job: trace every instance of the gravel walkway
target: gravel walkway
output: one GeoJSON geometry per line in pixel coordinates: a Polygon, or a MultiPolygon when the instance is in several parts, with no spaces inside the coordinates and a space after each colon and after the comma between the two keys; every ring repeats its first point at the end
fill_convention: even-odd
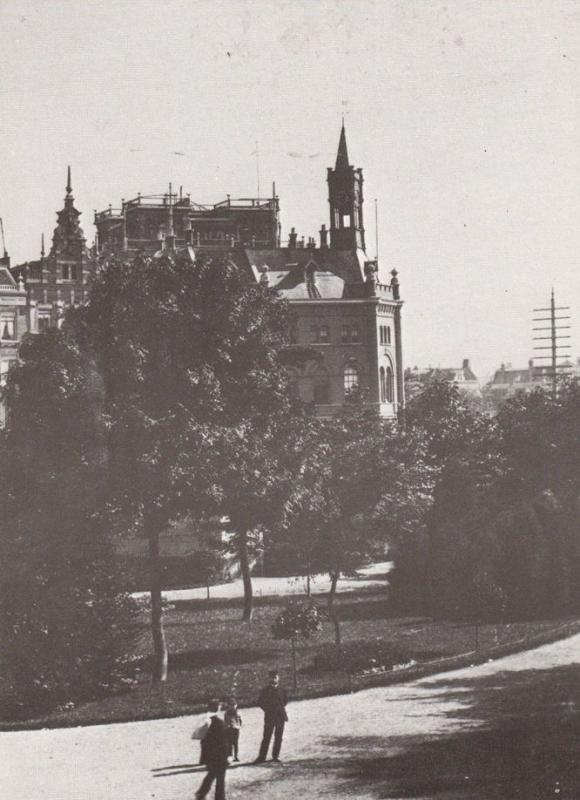
{"type": "MultiPolygon", "coordinates": [[[[270,800],[304,798],[319,800],[346,796],[364,800],[396,795],[380,793],[367,774],[375,758],[397,757],[413,744],[457,732],[469,732],[482,725],[477,719],[469,719],[462,713],[472,700],[472,690],[458,688],[464,680],[472,687],[496,675],[500,682],[517,679],[516,673],[527,670],[548,670],[577,663],[580,655],[580,634],[570,638],[477,667],[452,672],[407,684],[367,690],[351,695],[316,699],[289,704],[290,719],[283,748],[284,764],[254,767],[243,763],[227,772],[228,800],[270,800]],[[354,791],[343,775],[345,765],[357,766],[365,777],[354,791]]],[[[197,765],[198,743],[189,741],[196,717],[71,729],[0,733],[0,755],[3,767],[0,783],[0,796],[9,800],[177,800],[192,798],[202,776],[197,765]]],[[[261,725],[261,713],[254,708],[242,710],[244,722],[241,737],[241,758],[250,762],[256,755],[261,725]]],[[[469,793],[437,795],[437,797],[476,797],[469,793]]],[[[399,795],[420,800],[416,794],[399,795]]]]}

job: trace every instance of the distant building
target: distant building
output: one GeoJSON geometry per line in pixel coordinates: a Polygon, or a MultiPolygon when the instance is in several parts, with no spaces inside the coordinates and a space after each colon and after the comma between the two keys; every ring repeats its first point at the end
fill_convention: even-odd
{"type": "MultiPolygon", "coordinates": [[[[17,359],[20,342],[25,334],[36,329],[36,310],[34,302],[31,302],[22,280],[16,281],[10,270],[10,259],[5,251],[3,256],[0,260],[0,389],[5,386],[7,374],[11,363],[17,359]]],[[[5,407],[0,397],[0,426],[4,426],[5,418],[5,407]]]]}
{"type": "Polygon", "coordinates": [[[189,195],[175,194],[171,191],[161,195],[139,195],[134,199],[123,201],[119,209],[110,208],[95,214],[95,225],[97,229],[96,250],[100,254],[139,251],[152,253],[158,250],[162,241],[171,236],[176,247],[183,247],[188,243],[198,247],[223,248],[238,246],[271,249],[278,247],[280,242],[279,203],[274,191],[271,198],[261,199],[251,198],[233,199],[228,196],[226,200],[211,206],[198,204],[192,201],[189,195]]]}
{"type": "Polygon", "coordinates": [[[463,359],[462,367],[430,367],[423,369],[416,367],[405,370],[405,388],[408,400],[413,397],[433,381],[441,380],[453,383],[470,395],[477,398],[482,398],[482,392],[480,382],[471,368],[469,359],[463,359]]]}
{"type": "Polygon", "coordinates": [[[90,281],[96,270],[96,261],[86,245],[86,240],[79,222],[80,212],[75,208],[71,182],[71,171],[69,166],[67,174],[66,194],[63,207],[57,214],[57,225],[54,231],[50,251],[46,254],[42,236],[40,259],[17,265],[12,271],[16,278],[24,281],[30,297],[37,304],[38,330],[42,331],[49,327],[57,325],[67,307],[83,304],[87,298],[90,281]]]}
{"type": "MultiPolygon", "coordinates": [[[[532,391],[539,388],[550,390],[552,386],[552,367],[545,365],[539,366],[534,364],[533,359],[529,359],[527,368],[521,369],[513,369],[511,364],[503,364],[495,373],[492,379],[484,388],[483,393],[486,400],[496,412],[504,401],[520,393],[532,391]]],[[[574,363],[570,361],[563,362],[559,365],[562,374],[571,377],[580,377],[580,358],[574,363]]]]}

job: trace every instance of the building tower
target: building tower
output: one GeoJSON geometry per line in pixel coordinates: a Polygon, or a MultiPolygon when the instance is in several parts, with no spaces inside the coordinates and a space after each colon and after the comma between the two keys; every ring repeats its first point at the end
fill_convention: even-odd
{"type": "Polygon", "coordinates": [[[82,284],[82,275],[83,263],[86,258],[86,241],[79,223],[80,212],[75,208],[71,182],[71,170],[69,165],[67,172],[66,194],[63,209],[57,213],[57,225],[54,231],[52,246],[50,254],[55,261],[57,282],[69,282],[82,284]]]}
{"type": "MultiPolygon", "coordinates": [[[[44,235],[42,239],[40,258],[16,266],[12,272],[17,279],[22,278],[25,284],[31,301],[35,303],[38,320],[38,330],[58,324],[66,307],[82,304],[86,301],[89,281],[96,269],[96,262],[87,248],[84,234],[79,222],[80,212],[75,208],[71,182],[71,170],[68,166],[65,200],[63,208],[57,212],[57,224],[54,231],[49,252],[45,252],[44,235]]],[[[36,325],[32,325],[31,330],[36,331],[36,325]]]]}
{"type": "Polygon", "coordinates": [[[344,250],[365,249],[364,225],[363,220],[363,180],[362,169],[353,167],[349,163],[344,124],[343,122],[340,137],[336,161],[334,169],[328,168],[327,178],[329,193],[330,219],[330,248],[344,250]]]}

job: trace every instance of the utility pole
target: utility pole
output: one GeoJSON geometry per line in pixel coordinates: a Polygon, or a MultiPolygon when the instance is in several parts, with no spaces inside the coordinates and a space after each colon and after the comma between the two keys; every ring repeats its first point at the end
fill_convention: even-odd
{"type": "Polygon", "coordinates": [[[558,369],[561,375],[569,366],[558,362],[559,359],[566,357],[570,353],[562,353],[561,350],[570,350],[571,344],[559,344],[560,340],[572,338],[570,334],[561,334],[560,331],[570,329],[572,325],[562,325],[558,323],[563,320],[570,320],[570,315],[557,316],[555,312],[564,311],[570,312],[570,307],[557,307],[555,303],[554,289],[551,290],[550,307],[533,309],[534,314],[541,313],[549,313],[550,316],[534,317],[533,322],[549,322],[549,326],[534,327],[532,331],[550,332],[547,336],[533,335],[533,341],[549,341],[549,345],[534,346],[534,351],[541,350],[548,350],[550,354],[534,356],[534,359],[550,360],[550,373],[552,384],[552,391],[555,398],[557,393],[558,369]]]}

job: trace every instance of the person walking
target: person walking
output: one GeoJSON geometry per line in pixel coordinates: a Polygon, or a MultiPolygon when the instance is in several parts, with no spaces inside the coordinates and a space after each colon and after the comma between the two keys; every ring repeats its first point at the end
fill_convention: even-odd
{"type": "Polygon", "coordinates": [[[200,787],[195,795],[196,800],[203,800],[208,794],[215,779],[215,800],[225,800],[225,777],[228,764],[228,746],[225,725],[219,714],[221,710],[220,702],[210,704],[211,719],[208,730],[203,740],[203,760],[207,768],[207,773],[200,787]]]}
{"type": "Polygon", "coordinates": [[[254,763],[258,764],[265,762],[273,733],[274,741],[272,752],[272,761],[279,762],[279,758],[285,724],[289,720],[286,712],[287,696],[285,691],[280,685],[279,673],[272,669],[269,673],[269,684],[262,689],[259,696],[258,705],[264,712],[264,723],[263,734],[259,754],[254,763]]]}

